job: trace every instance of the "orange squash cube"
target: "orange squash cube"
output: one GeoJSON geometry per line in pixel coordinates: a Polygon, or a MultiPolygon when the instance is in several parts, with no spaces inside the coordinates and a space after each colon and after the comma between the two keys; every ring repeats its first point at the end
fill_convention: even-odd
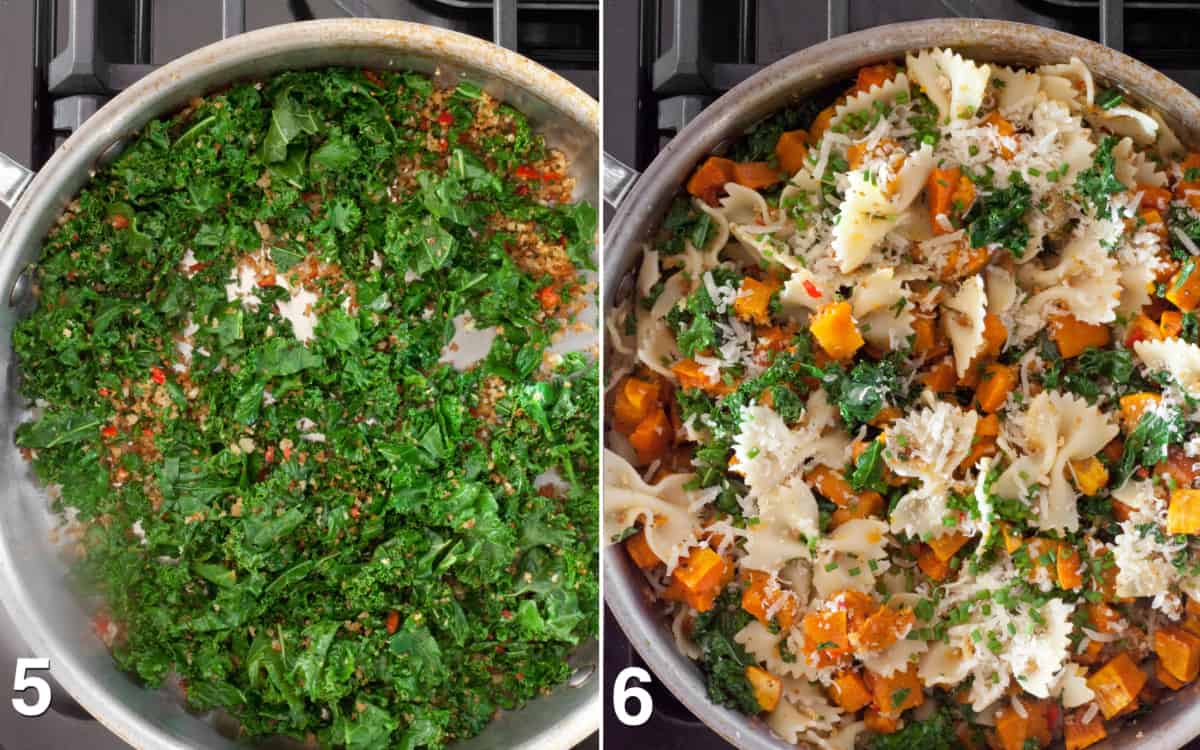
{"type": "Polygon", "coordinates": [[[898,609],[884,605],[868,617],[855,631],[852,639],[857,649],[876,651],[888,648],[906,635],[915,623],[915,616],[910,609],[898,609]]]}
{"type": "Polygon", "coordinates": [[[691,359],[683,359],[672,365],[671,370],[676,377],[681,389],[697,388],[713,395],[726,395],[734,390],[733,386],[718,378],[714,378],[698,363],[691,359]]]}
{"type": "Polygon", "coordinates": [[[1084,715],[1083,711],[1076,711],[1067,717],[1064,724],[1064,740],[1066,750],[1082,750],[1102,740],[1107,736],[1103,721],[1099,715],[1093,716],[1089,722],[1084,723],[1082,720],[1084,715]]]}
{"type": "Polygon", "coordinates": [[[1056,570],[1059,587],[1065,590],[1076,590],[1082,587],[1083,581],[1081,572],[1082,562],[1081,554],[1077,548],[1065,542],[1060,542],[1056,557],[1056,570]]]}
{"type": "Polygon", "coordinates": [[[1087,683],[1095,694],[1097,702],[1106,719],[1112,718],[1136,703],[1138,694],[1147,680],[1147,676],[1138,667],[1127,653],[1121,652],[1100,669],[1088,678],[1087,683]]]}
{"type": "Polygon", "coordinates": [[[922,544],[917,559],[918,567],[931,579],[938,582],[944,581],[949,575],[950,569],[948,562],[940,559],[932,549],[927,545],[922,544]]]}
{"type": "Polygon", "coordinates": [[[927,543],[939,560],[946,561],[950,560],[959,549],[969,542],[970,537],[957,532],[954,532],[930,539],[927,543]]]}
{"type": "Polygon", "coordinates": [[[850,359],[865,343],[853,318],[850,303],[844,301],[824,306],[810,321],[810,331],[821,348],[833,359],[842,361],[850,359]]]}
{"type": "Polygon", "coordinates": [[[743,591],[741,602],[742,609],[751,614],[765,626],[772,624],[772,618],[768,617],[769,611],[779,605],[773,619],[784,630],[790,629],[797,614],[798,606],[795,599],[787,595],[780,589],[768,591],[770,576],[764,572],[751,570],[749,574],[749,582],[743,591]],[[786,599],[783,603],[779,604],[781,599],[786,599]]]}
{"type": "Polygon", "coordinates": [[[904,672],[898,670],[888,677],[872,674],[873,704],[883,713],[897,715],[908,709],[922,705],[924,701],[923,686],[918,676],[916,665],[910,664],[904,672]]]}
{"type": "Polygon", "coordinates": [[[1172,535],[1181,534],[1193,535],[1200,534],[1200,490],[1185,488],[1176,488],[1171,494],[1167,518],[1167,532],[1172,535]]]}
{"type": "Polygon", "coordinates": [[[619,384],[613,403],[613,424],[615,429],[622,434],[629,435],[654,407],[659,404],[659,385],[629,375],[619,384]]]}
{"type": "Polygon", "coordinates": [[[636,451],[639,465],[648,465],[654,461],[663,457],[674,438],[672,426],[664,408],[659,405],[650,411],[629,436],[629,441],[636,451]]]}
{"type": "Polygon", "coordinates": [[[1145,411],[1158,405],[1161,400],[1161,395],[1150,392],[1139,392],[1122,396],[1119,401],[1119,406],[1123,425],[1127,432],[1132,432],[1137,425],[1145,411]]]}
{"type": "Polygon", "coordinates": [[[647,543],[645,529],[640,529],[639,531],[625,540],[625,549],[635,564],[642,570],[650,570],[662,563],[647,543]]]}
{"type": "Polygon", "coordinates": [[[844,711],[852,713],[860,710],[871,702],[872,696],[862,679],[857,673],[847,670],[836,675],[830,688],[830,696],[844,711]]]}
{"type": "Polygon", "coordinates": [[[1200,303],[1200,273],[1196,273],[1194,263],[1189,262],[1174,275],[1169,283],[1165,296],[1167,300],[1184,312],[1192,312],[1200,303]]]}
{"type": "Polygon", "coordinates": [[[738,318],[761,325],[767,325],[770,321],[769,304],[773,295],[781,286],[779,282],[772,278],[765,281],[760,281],[748,276],[742,280],[738,295],[734,302],[734,311],[738,318]]]}
{"type": "Polygon", "coordinates": [[[770,712],[776,710],[782,694],[782,680],[757,666],[746,666],[744,675],[751,685],[756,700],[763,711],[770,712]]]}
{"type": "Polygon", "coordinates": [[[1085,459],[1069,461],[1070,472],[1078,489],[1085,495],[1092,496],[1100,492],[1107,484],[1109,480],[1109,473],[1103,462],[1094,456],[1085,459]]]}
{"type": "Polygon", "coordinates": [[[781,135],[775,146],[775,154],[781,168],[789,177],[804,167],[807,151],[807,133],[803,130],[786,131],[781,135]]]}
{"type": "Polygon", "coordinates": [[[804,644],[804,653],[809,656],[811,662],[821,666],[834,665],[849,653],[849,646],[847,624],[847,613],[843,610],[826,610],[808,613],[803,620],[804,644]]]}
{"type": "Polygon", "coordinates": [[[1015,367],[993,362],[986,366],[976,392],[976,400],[981,410],[990,413],[998,411],[1003,405],[1018,382],[1018,374],[1015,367]]]}
{"type": "Polygon", "coordinates": [[[1159,659],[1159,664],[1171,675],[1183,683],[1192,682],[1200,672],[1200,638],[1177,626],[1164,626],[1156,630],[1154,638],[1154,650],[1159,659]]]}
{"type": "Polygon", "coordinates": [[[723,585],[728,568],[724,559],[709,547],[699,547],[692,550],[687,557],[680,561],[672,574],[672,581],[666,596],[682,601],[698,611],[703,612],[711,609],[719,592],[723,585]]]}
{"type": "Polygon", "coordinates": [[[1107,325],[1083,323],[1071,315],[1063,315],[1052,318],[1049,327],[1049,335],[1056,344],[1062,357],[1067,359],[1075,357],[1092,347],[1102,348],[1111,342],[1111,331],[1107,325]]]}

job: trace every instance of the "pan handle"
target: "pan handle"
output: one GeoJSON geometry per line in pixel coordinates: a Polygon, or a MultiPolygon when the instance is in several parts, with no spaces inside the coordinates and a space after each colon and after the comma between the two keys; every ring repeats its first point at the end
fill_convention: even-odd
{"type": "Polygon", "coordinates": [[[618,209],[641,173],[605,151],[602,160],[602,189],[604,201],[618,209]]]}
{"type": "Polygon", "coordinates": [[[0,151],[0,203],[9,208],[13,208],[34,176],[34,172],[0,151]]]}

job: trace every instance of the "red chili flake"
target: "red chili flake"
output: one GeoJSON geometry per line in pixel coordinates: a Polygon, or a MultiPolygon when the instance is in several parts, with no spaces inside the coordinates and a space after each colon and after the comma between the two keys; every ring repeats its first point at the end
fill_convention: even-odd
{"type": "Polygon", "coordinates": [[[448,111],[444,111],[437,117],[437,122],[445,127],[449,127],[453,125],[455,120],[453,114],[448,111]]]}
{"type": "Polygon", "coordinates": [[[522,196],[526,196],[529,194],[530,190],[529,186],[525,184],[521,184],[516,187],[515,192],[518,195],[522,196]]]}
{"type": "Polygon", "coordinates": [[[383,81],[373,71],[364,69],[362,72],[365,78],[371,83],[380,88],[385,88],[383,81]]]}
{"type": "Polygon", "coordinates": [[[392,610],[388,612],[386,619],[386,630],[389,635],[395,634],[399,625],[399,612],[395,610],[392,610]]]}
{"type": "Polygon", "coordinates": [[[142,428],[142,435],[147,438],[153,438],[154,436],[153,430],[149,428],[142,428]]]}
{"type": "Polygon", "coordinates": [[[819,298],[823,295],[821,292],[811,280],[804,280],[802,283],[804,289],[809,296],[815,299],[819,298]]]}
{"type": "Polygon", "coordinates": [[[541,174],[536,170],[526,165],[519,165],[515,171],[515,175],[518,179],[529,180],[536,180],[541,178],[541,174]]]}
{"type": "Polygon", "coordinates": [[[360,517],[361,512],[356,504],[355,506],[351,506],[349,510],[349,514],[351,517],[356,519],[360,517]]]}
{"type": "Polygon", "coordinates": [[[103,437],[110,438],[116,436],[117,432],[117,428],[112,425],[107,425],[101,429],[101,433],[103,437]]]}
{"type": "Polygon", "coordinates": [[[1047,723],[1052,727],[1056,726],[1058,724],[1059,716],[1059,711],[1056,704],[1051,703],[1047,706],[1046,713],[1047,723]]]}
{"type": "Polygon", "coordinates": [[[265,288],[273,286],[276,284],[276,278],[274,274],[269,274],[262,277],[257,280],[257,285],[261,288],[265,288]]]}
{"type": "Polygon", "coordinates": [[[98,388],[98,393],[101,397],[105,398],[109,397],[111,392],[107,388],[102,386],[103,387],[98,388]]]}
{"type": "Polygon", "coordinates": [[[111,217],[110,222],[114,229],[122,230],[128,227],[130,223],[128,218],[123,215],[118,214],[111,217]]]}
{"type": "Polygon", "coordinates": [[[156,366],[150,368],[150,375],[154,382],[160,385],[166,383],[166,373],[160,368],[156,366]]]}
{"type": "Polygon", "coordinates": [[[269,445],[265,452],[265,458],[266,462],[271,463],[274,461],[275,451],[275,445],[269,445]]]}
{"type": "Polygon", "coordinates": [[[547,182],[554,181],[558,181],[562,179],[563,175],[558,173],[550,172],[545,172],[540,175],[540,180],[547,182]]]}
{"type": "Polygon", "coordinates": [[[92,625],[96,633],[102,637],[107,637],[109,628],[111,624],[111,619],[105,612],[100,612],[92,617],[92,625]]]}
{"type": "Polygon", "coordinates": [[[507,609],[501,610],[501,617],[506,620],[512,619],[513,615],[511,611],[507,609]]]}
{"type": "Polygon", "coordinates": [[[517,672],[515,675],[516,680],[519,681],[524,681],[525,677],[526,676],[522,673],[524,672],[517,672]]]}
{"type": "Polygon", "coordinates": [[[539,289],[536,295],[543,310],[548,312],[557,308],[561,303],[561,297],[553,284],[551,284],[539,289]]]}
{"type": "Polygon", "coordinates": [[[289,460],[291,456],[292,452],[292,448],[289,446],[283,448],[284,460],[289,460]]]}
{"type": "Polygon", "coordinates": [[[1126,348],[1132,348],[1134,343],[1145,339],[1146,335],[1145,331],[1139,328],[1132,328],[1126,338],[1125,343],[1126,348]]]}
{"type": "Polygon", "coordinates": [[[191,264],[188,269],[190,273],[194,274],[199,272],[211,265],[211,262],[196,262],[198,263],[191,264]]]}

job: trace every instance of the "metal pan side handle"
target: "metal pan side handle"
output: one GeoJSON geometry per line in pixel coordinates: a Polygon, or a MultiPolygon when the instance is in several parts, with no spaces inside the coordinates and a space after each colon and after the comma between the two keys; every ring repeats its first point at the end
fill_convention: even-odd
{"type": "Polygon", "coordinates": [[[618,209],[641,173],[605,151],[602,158],[602,189],[604,201],[614,208],[618,209]]]}
{"type": "Polygon", "coordinates": [[[9,208],[13,208],[33,178],[35,173],[0,151],[0,203],[9,208]]]}

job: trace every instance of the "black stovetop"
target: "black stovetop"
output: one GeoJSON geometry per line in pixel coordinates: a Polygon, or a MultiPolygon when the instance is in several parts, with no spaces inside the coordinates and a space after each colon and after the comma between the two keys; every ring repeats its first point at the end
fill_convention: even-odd
{"type": "MultiPolygon", "coordinates": [[[[667,141],[716,97],[767,64],[835,35],[895,22],[957,16],[1014,20],[1056,28],[1111,45],[1157,68],[1200,95],[1200,0],[605,0],[603,124],[605,151],[639,170],[644,169],[667,141]]],[[[625,666],[647,667],[606,610],[604,638],[605,698],[604,734],[606,747],[705,750],[730,747],[655,681],[648,686],[655,710],[646,724],[635,728],[623,726],[612,710],[613,679],[625,666]]],[[[1188,750],[1200,750],[1198,741],[1188,750]]]]}
{"type": "MultiPolygon", "coordinates": [[[[493,0],[123,0],[0,0],[0,150],[36,170],[76,126],[123,87],[153,68],[201,46],[242,31],[297,20],[353,16],[395,18],[446,27],[501,43],[555,70],[595,97],[600,92],[598,0],[500,0],[499,24],[493,17],[493,0]]],[[[15,713],[8,699],[0,700],[0,750],[57,750],[64,748],[123,750],[128,747],[88,715],[53,680],[53,663],[50,671],[53,697],[50,710],[40,718],[24,718],[15,713]]],[[[0,681],[9,683],[18,657],[32,657],[8,617],[0,607],[0,681]]],[[[595,736],[580,748],[598,748],[595,736]]],[[[8,212],[0,206],[0,223],[8,212]]]]}

